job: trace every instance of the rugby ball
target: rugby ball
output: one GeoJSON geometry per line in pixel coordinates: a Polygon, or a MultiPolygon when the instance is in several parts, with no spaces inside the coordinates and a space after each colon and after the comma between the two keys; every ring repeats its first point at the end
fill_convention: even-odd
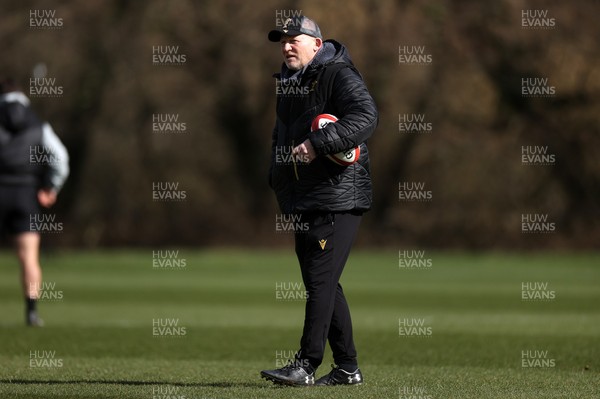
{"type": "MultiPolygon", "coordinates": [[[[348,166],[354,163],[359,160],[360,154],[360,148],[358,145],[357,147],[344,151],[334,154],[330,154],[326,155],[327,158],[336,163],[343,166],[348,166]]],[[[338,119],[337,117],[331,114],[320,114],[312,121],[311,126],[311,132],[324,128],[327,124],[331,123],[335,123],[338,119]]]]}

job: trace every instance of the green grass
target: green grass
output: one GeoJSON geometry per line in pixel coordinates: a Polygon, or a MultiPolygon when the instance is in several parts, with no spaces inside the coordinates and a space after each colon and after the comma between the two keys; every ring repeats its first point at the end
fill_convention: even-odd
{"type": "MultiPolygon", "coordinates": [[[[398,252],[357,252],[351,256],[342,280],[351,308],[360,363],[366,383],[359,387],[279,388],[259,378],[258,371],[276,366],[276,352],[296,350],[303,319],[303,301],[277,301],[275,283],[300,282],[299,270],[291,251],[282,252],[222,250],[201,252],[181,249],[179,257],[187,260],[184,270],[153,270],[152,251],[54,253],[43,256],[44,278],[63,294],[62,300],[41,302],[40,311],[47,324],[42,330],[23,327],[23,307],[18,280],[18,268],[11,252],[0,252],[0,398],[295,398],[503,398],[600,398],[600,256],[596,254],[488,254],[426,253],[434,265],[429,269],[407,270],[398,268],[398,252]],[[556,294],[555,300],[526,302],[521,300],[521,282],[545,282],[556,294]],[[422,318],[432,331],[430,336],[403,337],[399,335],[399,318],[422,318]],[[178,337],[153,337],[152,319],[178,319],[186,334],[178,337]],[[522,350],[548,350],[547,359],[554,360],[555,367],[522,368],[520,355],[522,350]],[[30,367],[30,351],[55,351],[55,360],[60,359],[63,367],[30,367]]],[[[332,360],[329,350],[317,376],[326,373],[332,360]]]]}

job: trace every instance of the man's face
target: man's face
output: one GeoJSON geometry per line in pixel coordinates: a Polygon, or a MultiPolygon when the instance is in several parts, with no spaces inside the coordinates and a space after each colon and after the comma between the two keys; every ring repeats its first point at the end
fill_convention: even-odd
{"type": "Polygon", "coordinates": [[[322,44],[322,40],[305,34],[294,36],[289,36],[283,35],[280,40],[281,48],[285,63],[288,68],[295,71],[302,69],[305,66],[313,59],[316,53],[320,48],[322,44]]]}

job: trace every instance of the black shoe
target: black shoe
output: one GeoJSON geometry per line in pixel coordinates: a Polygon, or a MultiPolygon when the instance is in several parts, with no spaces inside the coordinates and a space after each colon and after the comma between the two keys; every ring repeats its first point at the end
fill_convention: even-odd
{"type": "Polygon", "coordinates": [[[361,372],[358,368],[353,372],[348,372],[332,365],[332,371],[328,374],[318,379],[313,385],[319,386],[334,385],[359,385],[363,383],[363,377],[361,372]]]}
{"type": "Polygon", "coordinates": [[[27,313],[26,322],[27,326],[36,327],[43,327],[44,323],[42,319],[38,317],[38,315],[36,311],[31,311],[27,313]]]}
{"type": "Polygon", "coordinates": [[[270,370],[265,370],[261,371],[261,376],[267,380],[271,381],[276,384],[290,385],[295,386],[310,386],[314,384],[314,371],[308,372],[304,367],[296,365],[295,362],[292,362],[280,369],[270,370]]]}

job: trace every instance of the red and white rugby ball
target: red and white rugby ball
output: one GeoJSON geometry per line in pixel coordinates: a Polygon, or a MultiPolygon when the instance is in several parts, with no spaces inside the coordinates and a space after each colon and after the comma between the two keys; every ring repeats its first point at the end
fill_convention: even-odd
{"type": "MultiPolygon", "coordinates": [[[[344,151],[334,154],[328,154],[327,158],[336,163],[343,166],[348,166],[358,161],[360,154],[360,148],[358,145],[357,147],[344,151]]],[[[320,114],[312,121],[311,126],[311,132],[321,129],[330,123],[335,123],[338,119],[337,117],[331,114],[320,114]]]]}

